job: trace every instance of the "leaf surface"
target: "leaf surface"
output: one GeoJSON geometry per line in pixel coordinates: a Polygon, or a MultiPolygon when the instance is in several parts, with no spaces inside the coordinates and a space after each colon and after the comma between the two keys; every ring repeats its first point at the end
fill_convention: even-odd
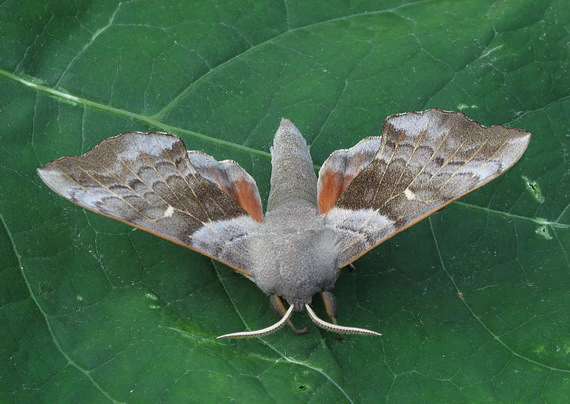
{"type": "Polygon", "coordinates": [[[9,0],[0,3],[0,363],[0,402],[147,402],[224,401],[327,402],[562,402],[570,395],[570,110],[569,33],[570,9],[565,1],[345,1],[172,2],[44,1],[40,6],[9,0]],[[500,124],[532,131],[533,139],[523,159],[509,173],[380,246],[356,262],[357,272],[342,274],[336,286],[340,323],[382,331],[383,338],[347,337],[342,341],[313,327],[305,316],[295,315],[297,326],[311,325],[311,333],[295,337],[287,329],[266,338],[243,341],[217,341],[214,336],[233,331],[262,328],[276,321],[265,297],[251,282],[199,254],[83,210],[51,193],[35,173],[35,168],[61,156],[82,154],[102,139],[126,131],[164,130],[181,136],[189,148],[205,151],[218,159],[235,159],[256,178],[263,197],[267,197],[270,172],[269,145],[281,117],[290,118],[306,136],[317,166],[335,149],[350,147],[366,136],[377,135],[386,115],[435,107],[462,112],[486,125],[500,124]]]}

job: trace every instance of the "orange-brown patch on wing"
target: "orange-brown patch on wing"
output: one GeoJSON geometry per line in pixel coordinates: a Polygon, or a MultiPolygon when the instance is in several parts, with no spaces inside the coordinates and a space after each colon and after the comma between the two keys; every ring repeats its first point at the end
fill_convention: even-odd
{"type": "Polygon", "coordinates": [[[324,163],[319,173],[317,202],[319,213],[324,214],[328,212],[336,203],[355,178],[372,162],[374,157],[378,151],[381,141],[381,137],[369,137],[362,140],[350,149],[341,149],[334,152],[330,155],[324,163]]]}
{"type": "Polygon", "coordinates": [[[348,185],[348,182],[345,186],[345,179],[342,173],[335,171],[328,167],[321,175],[321,182],[317,201],[319,213],[323,214],[329,211],[334,205],[348,185]]]}
{"type": "Polygon", "coordinates": [[[232,183],[232,196],[236,201],[252,218],[258,222],[263,222],[263,213],[261,203],[257,195],[256,188],[245,178],[240,178],[232,183]]]}

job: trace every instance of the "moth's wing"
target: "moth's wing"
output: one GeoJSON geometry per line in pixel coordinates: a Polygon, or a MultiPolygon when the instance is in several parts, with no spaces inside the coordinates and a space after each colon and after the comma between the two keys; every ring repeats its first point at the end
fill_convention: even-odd
{"type": "Polygon", "coordinates": [[[331,154],[323,164],[319,172],[317,188],[318,192],[317,197],[317,204],[319,213],[326,213],[332,208],[341,195],[360,172],[370,164],[378,151],[381,143],[381,137],[369,137],[364,139],[350,149],[343,149],[337,150],[331,154]]]}
{"type": "Polygon", "coordinates": [[[192,166],[197,170],[200,175],[209,181],[215,184],[223,191],[234,199],[252,218],[258,222],[263,222],[263,214],[262,205],[259,192],[255,181],[238,163],[232,160],[224,160],[219,162],[212,157],[200,151],[188,151],[188,157],[192,166]]]}
{"type": "Polygon", "coordinates": [[[347,265],[375,246],[440,209],[455,200],[489,182],[506,171],[519,160],[530,142],[530,133],[501,126],[484,127],[467,118],[464,114],[433,109],[421,112],[414,112],[390,116],[385,120],[380,147],[371,161],[351,182],[326,214],[326,223],[337,232],[340,252],[339,261],[341,267],[347,265]]]}
{"type": "Polygon", "coordinates": [[[218,162],[205,154],[188,153],[181,139],[173,135],[158,132],[146,133],[131,132],[103,140],[98,146],[81,156],[60,158],[38,169],[39,176],[56,193],[78,205],[95,212],[118,220],[195,250],[230,266],[249,278],[250,259],[247,253],[248,236],[255,230],[262,219],[259,195],[255,181],[234,162],[218,162]]]}

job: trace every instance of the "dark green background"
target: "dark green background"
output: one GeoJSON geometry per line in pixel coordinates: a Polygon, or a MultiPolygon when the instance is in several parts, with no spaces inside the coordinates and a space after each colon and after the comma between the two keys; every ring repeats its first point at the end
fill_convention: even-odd
{"type": "MultiPolygon", "coordinates": [[[[536,0],[312,1],[294,0],[182,2],[174,1],[5,1],[0,3],[0,402],[166,402],[202,401],[349,402],[565,402],[570,396],[570,142],[569,1],[536,0]],[[337,342],[335,335],[312,327],[310,333],[299,338],[286,329],[267,338],[242,341],[216,341],[216,334],[264,327],[276,321],[265,297],[252,283],[217,263],[184,248],[78,208],[51,192],[38,178],[34,168],[64,155],[79,155],[104,138],[129,130],[164,130],[180,135],[189,148],[203,150],[219,159],[234,158],[256,178],[265,199],[270,172],[269,143],[282,115],[294,121],[308,139],[317,166],[335,149],[349,147],[365,136],[377,135],[386,115],[432,107],[461,111],[484,124],[503,124],[532,131],[532,141],[521,161],[504,176],[389,241],[356,262],[357,272],[342,274],[336,288],[342,324],[372,328],[385,334],[380,338],[351,336],[337,342]]],[[[298,325],[310,325],[305,315],[295,315],[298,325]]]]}

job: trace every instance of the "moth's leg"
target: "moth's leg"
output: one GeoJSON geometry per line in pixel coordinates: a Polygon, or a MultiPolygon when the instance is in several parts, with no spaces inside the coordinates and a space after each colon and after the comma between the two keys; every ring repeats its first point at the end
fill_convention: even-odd
{"type": "MultiPolygon", "coordinates": [[[[336,315],[337,317],[337,311],[336,298],[330,291],[324,291],[319,293],[320,294],[324,304],[326,312],[328,316],[331,320],[333,324],[337,325],[336,315]]],[[[338,341],[344,340],[343,339],[342,335],[339,334],[338,333],[336,337],[338,341]]],[[[352,267],[352,263],[348,267],[352,267]]]]}
{"type": "Polygon", "coordinates": [[[320,294],[324,304],[326,312],[328,316],[332,321],[332,323],[336,325],[337,323],[336,317],[337,313],[337,309],[336,300],[334,296],[331,292],[327,291],[322,291],[324,292],[320,292],[320,294]]]}
{"type": "MultiPolygon", "coordinates": [[[[284,316],[287,310],[281,298],[277,295],[270,295],[270,305],[275,313],[281,318],[284,316]]],[[[287,323],[292,330],[297,334],[303,334],[309,331],[308,326],[301,329],[297,328],[289,318],[287,321],[287,323]]]]}

